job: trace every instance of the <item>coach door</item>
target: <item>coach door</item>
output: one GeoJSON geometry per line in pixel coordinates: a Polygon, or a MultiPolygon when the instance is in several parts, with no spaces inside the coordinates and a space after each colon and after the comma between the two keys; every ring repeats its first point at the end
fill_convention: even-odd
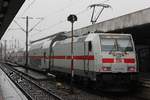
{"type": "Polygon", "coordinates": [[[87,74],[88,74],[89,70],[90,63],[89,58],[92,47],[91,41],[87,41],[89,42],[84,42],[84,73],[87,74]]]}
{"type": "Polygon", "coordinates": [[[48,56],[48,52],[47,54],[46,50],[44,50],[43,55],[43,68],[46,69],[48,68],[48,58],[47,60],[48,56]]]}
{"type": "Polygon", "coordinates": [[[53,43],[52,44],[52,40],[49,41],[49,46],[48,50],[49,54],[48,59],[49,59],[48,63],[50,64],[48,64],[49,68],[48,66],[49,71],[51,71],[53,67],[54,63],[54,58],[53,60],[54,55],[53,48],[55,46],[55,42],[53,43]]]}
{"type": "Polygon", "coordinates": [[[51,41],[47,40],[48,41],[45,41],[42,47],[42,53],[41,51],[42,57],[42,68],[47,70],[48,68],[49,70],[49,59],[50,61],[49,52],[50,51],[49,48],[51,41]]]}
{"type": "Polygon", "coordinates": [[[97,66],[101,65],[99,64],[100,54],[100,48],[99,35],[94,33],[92,33],[88,35],[85,41],[86,41],[87,44],[85,45],[87,46],[86,49],[87,56],[86,65],[86,70],[92,72],[96,70],[96,66],[97,66]]]}

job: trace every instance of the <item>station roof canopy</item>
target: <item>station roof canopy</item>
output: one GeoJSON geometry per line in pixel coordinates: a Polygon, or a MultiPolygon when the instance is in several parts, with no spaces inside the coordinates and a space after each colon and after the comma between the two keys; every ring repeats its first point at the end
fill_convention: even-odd
{"type": "MultiPolygon", "coordinates": [[[[149,33],[150,31],[149,29],[150,25],[150,8],[145,8],[147,9],[143,9],[132,13],[114,18],[112,18],[112,19],[97,23],[96,24],[85,27],[78,29],[74,30],[74,33],[77,35],[81,35],[86,34],[90,32],[110,32],[121,33],[119,32],[128,33],[149,33]]],[[[67,33],[69,34],[68,35],[72,32],[71,31],[67,33]]],[[[140,35],[144,35],[142,34],[137,34],[140,35]]]]}
{"type": "Polygon", "coordinates": [[[25,0],[0,0],[0,39],[1,39],[9,25],[12,21],[15,16],[21,7],[25,0]]]}

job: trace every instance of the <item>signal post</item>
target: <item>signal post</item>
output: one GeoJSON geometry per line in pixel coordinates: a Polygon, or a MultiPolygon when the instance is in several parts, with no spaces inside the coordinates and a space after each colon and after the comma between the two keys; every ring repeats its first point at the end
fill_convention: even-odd
{"type": "Polygon", "coordinates": [[[70,86],[71,84],[70,91],[72,94],[73,92],[73,88],[74,74],[74,61],[73,57],[74,59],[73,45],[73,25],[76,20],[77,22],[77,16],[73,14],[72,14],[68,16],[67,20],[71,22],[71,79],[70,86]]]}

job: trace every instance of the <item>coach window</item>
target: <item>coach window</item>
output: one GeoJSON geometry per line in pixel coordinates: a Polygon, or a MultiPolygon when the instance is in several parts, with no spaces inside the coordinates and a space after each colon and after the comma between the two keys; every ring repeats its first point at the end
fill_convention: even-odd
{"type": "Polygon", "coordinates": [[[92,51],[92,42],[90,40],[88,43],[88,50],[91,51],[92,51]]]}

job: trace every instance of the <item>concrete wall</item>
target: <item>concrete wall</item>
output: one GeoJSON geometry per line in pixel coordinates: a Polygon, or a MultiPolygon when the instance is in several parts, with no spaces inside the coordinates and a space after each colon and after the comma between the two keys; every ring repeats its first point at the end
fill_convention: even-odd
{"type": "MultiPolygon", "coordinates": [[[[98,31],[102,32],[100,31],[105,32],[112,31],[122,29],[134,27],[139,26],[141,26],[145,24],[150,24],[150,8],[148,8],[143,10],[142,10],[129,14],[115,18],[102,22],[98,23],[97,24],[88,26],[80,29],[75,30],[74,33],[74,34],[78,35],[81,34],[79,35],[84,34],[90,32],[98,31]]],[[[68,32],[68,36],[69,35],[72,33],[68,32]]]]}

